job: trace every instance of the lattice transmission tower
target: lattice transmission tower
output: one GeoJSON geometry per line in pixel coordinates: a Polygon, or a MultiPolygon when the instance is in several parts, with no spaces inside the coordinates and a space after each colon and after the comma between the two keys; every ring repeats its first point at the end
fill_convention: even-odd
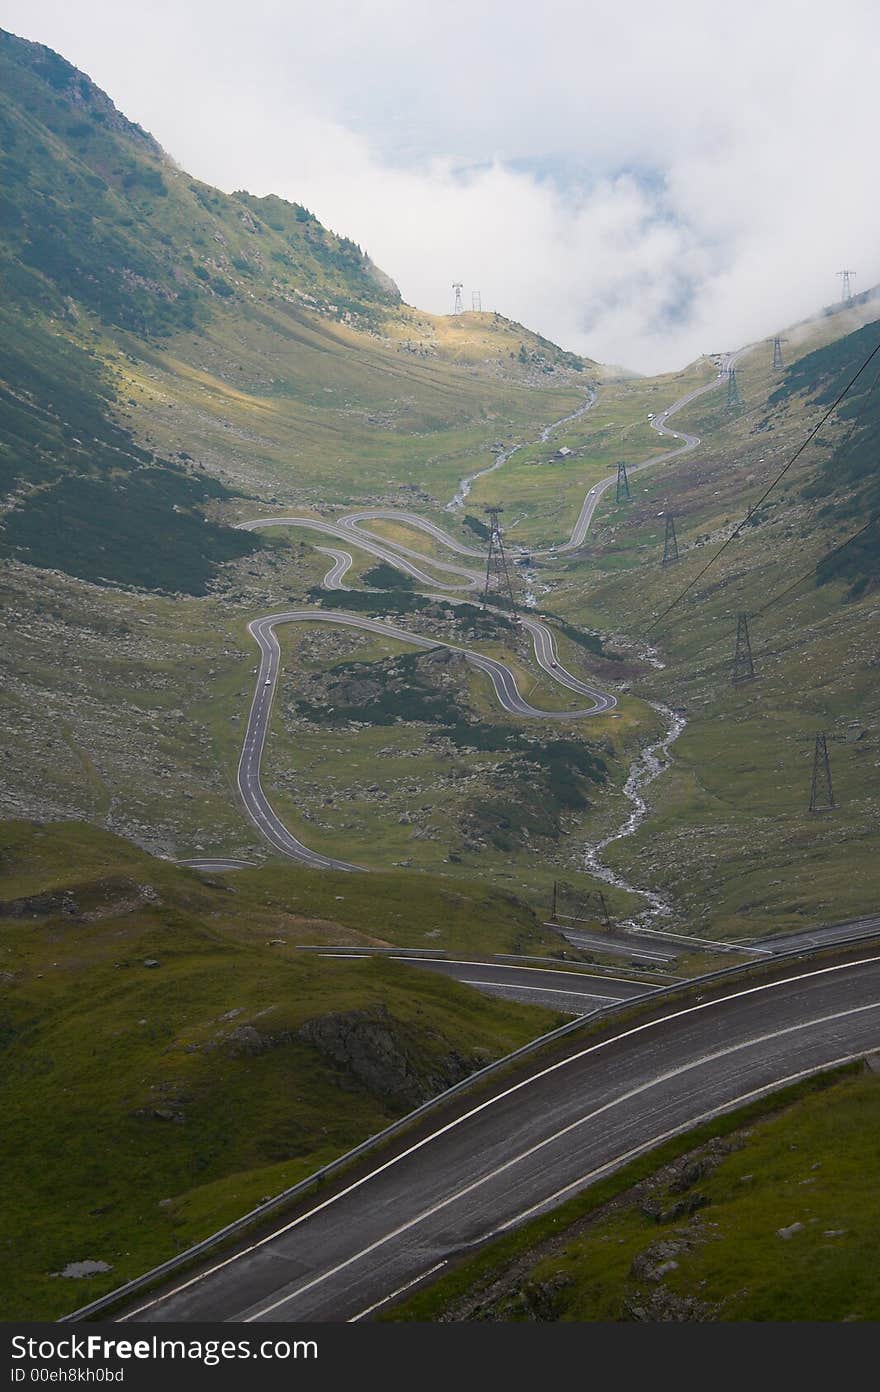
{"type": "Polygon", "coordinates": [[[730,411],[739,408],[742,404],[735,367],[731,367],[728,372],[727,383],[727,406],[730,411]]]}
{"type": "Polygon", "coordinates": [[[662,565],[667,565],[678,561],[679,555],[673,514],[666,514],[664,549],[662,565]]]}
{"type": "Polygon", "coordinates": [[[748,616],[742,612],[738,617],[736,644],[731,673],[731,683],[735,685],[747,681],[754,679],[756,675],[751,648],[748,625],[748,616]]]}
{"type": "Polygon", "coordinates": [[[516,614],[517,608],[512,579],[503,542],[503,534],[499,519],[504,507],[500,505],[484,507],[488,519],[489,533],[487,563],[482,602],[486,604],[492,590],[507,598],[512,613],[516,614]]]}
{"type": "Polygon", "coordinates": [[[481,301],[481,292],[478,290],[472,292],[471,296],[472,302],[472,311],[481,312],[482,308],[481,301]]]}
{"type": "Polygon", "coordinates": [[[834,795],[826,736],[823,731],[816,734],[809,811],[815,813],[833,809],[836,805],[834,795]]]}
{"type": "Polygon", "coordinates": [[[836,273],[842,280],[842,303],[850,303],[853,299],[851,284],[856,275],[856,271],[849,269],[845,269],[836,273]]]}
{"type": "Polygon", "coordinates": [[[618,466],[616,492],[616,499],[617,503],[631,499],[631,494],[627,476],[626,467],[624,462],[619,462],[618,466]]]}
{"type": "Polygon", "coordinates": [[[453,312],[457,315],[463,313],[462,289],[463,287],[463,282],[453,282],[452,286],[454,293],[454,308],[453,312]]]}
{"type": "Polygon", "coordinates": [[[777,335],[773,340],[773,356],[772,365],[774,370],[783,370],[784,364],[782,350],[782,344],[788,341],[777,335]]]}

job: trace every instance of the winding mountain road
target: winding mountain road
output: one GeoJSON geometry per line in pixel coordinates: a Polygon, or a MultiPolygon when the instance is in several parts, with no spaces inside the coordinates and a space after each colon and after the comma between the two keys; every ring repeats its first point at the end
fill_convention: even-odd
{"type": "Polygon", "coordinates": [[[261,766],[282,653],[274,628],[282,624],[315,622],[356,628],[428,650],[443,646],[463,655],[471,665],[489,675],[499,705],[510,714],[545,721],[557,721],[589,716],[612,708],[617,700],[567,672],[556,660],[552,635],[543,623],[531,619],[525,624],[532,636],[537,662],[564,686],[591,699],[591,706],[581,711],[548,711],[531,706],[520,694],[513,671],[501,661],[461,646],[418,635],[384,621],[344,612],[314,608],[293,610],[265,616],[250,622],[248,629],[260,648],[260,662],[237,773],[237,783],[246,812],[256,828],[279,852],[312,868],[352,871],[363,868],[312,850],[292,834],[274,810],[261,784],[261,766]]]}
{"type": "MultiPolygon", "coordinates": [[[[339,624],[391,637],[423,648],[444,646],[463,653],[471,664],[489,676],[501,708],[514,715],[545,720],[572,720],[605,714],[617,705],[616,697],[577,678],[559,663],[552,631],[539,619],[523,614],[518,622],[531,636],[536,662],[555,683],[589,698],[591,707],[574,711],[546,711],[530,706],[520,695],[513,672],[504,663],[458,645],[436,642],[380,621],[338,611],[303,609],[265,616],[250,623],[248,629],[260,648],[261,658],[236,779],[250,821],[275,850],[310,867],[350,871],[361,868],[310,849],[289,831],[272,807],[261,785],[261,765],[280,665],[280,649],[274,628],[283,623],[316,622],[339,624]]],[[[276,516],[239,522],[239,530],[255,530],[276,527],[300,527],[348,543],[407,574],[428,590],[478,592],[483,582],[482,572],[424,555],[398,541],[380,537],[364,528],[369,521],[393,521],[420,530],[455,554],[481,560],[484,553],[457,540],[437,524],[414,513],[386,508],[365,508],[343,515],[333,523],[309,516],[276,516]],[[438,579],[438,574],[457,580],[438,579]]],[[[629,469],[632,474],[697,448],[699,437],[670,429],[666,423],[671,416],[725,380],[738,354],[729,355],[716,378],[684,396],[652,419],[656,432],[682,440],[678,449],[652,456],[629,469]]],[[[533,555],[550,555],[573,550],[582,545],[601,497],[614,484],[617,475],[610,475],[589,490],[568,541],[533,555]]],[[[326,589],[343,589],[342,578],[354,562],[350,552],[336,548],[317,547],[334,562],[322,581],[326,589]]],[[[593,390],[580,410],[545,428],[540,438],[545,441],[555,428],[586,413],[597,400],[593,390]]],[[[506,462],[515,450],[504,450],[493,466],[463,481],[459,488],[506,462]]]]}
{"type": "Polygon", "coordinates": [[[523,1076],[499,1079],[487,1098],[462,1097],[424,1125],[374,1155],[365,1170],[304,1201],[301,1209],[240,1251],[178,1281],[165,1293],[139,1301],[125,1318],[140,1321],[353,1321],[369,1316],[403,1290],[440,1271],[456,1256],[564,1200],[665,1140],[788,1083],[876,1050],[880,1044],[880,957],[867,952],[854,960],[794,966],[778,980],[716,984],[713,995],[683,1003],[647,1001],[652,1018],[609,1026],[598,1039],[570,1033],[562,1057],[533,1056],[523,1076]]]}
{"type": "MultiPolygon", "coordinates": [[[[134,1301],[122,1319],[134,1321],[357,1321],[370,1316],[471,1249],[549,1209],[674,1136],[795,1081],[880,1049],[880,956],[875,949],[837,949],[832,959],[763,966],[764,979],[732,976],[697,983],[683,999],[659,991],[641,1001],[637,1018],[609,1019],[597,1036],[580,1027],[494,1077],[477,1096],[466,1091],[440,1105],[299,1202],[285,1217],[235,1252],[174,1280],[169,1289],[134,1301]]],[[[281,656],[274,628],[285,622],[341,623],[426,648],[438,646],[433,640],[360,615],[313,609],[264,616],[248,626],[262,655],[239,773],[240,790],[254,822],[279,849],[311,864],[349,870],[357,867],[319,855],[297,841],[278,821],[261,790],[259,766],[281,656]]],[[[548,968],[531,969],[526,982],[518,969],[488,962],[409,959],[411,966],[455,976],[486,991],[525,990],[567,1003],[587,1015],[645,992],[645,984],[548,968]]],[[[522,699],[512,672],[501,661],[445,643],[489,675],[500,706],[512,714],[551,720],[592,714],[614,702],[567,673],[574,690],[584,689],[594,704],[581,713],[538,711],[522,699]]],[[[538,662],[560,680],[551,632],[538,619],[527,620],[538,662]]],[[[581,544],[598,501],[594,489],[588,496],[566,549],[581,544]]],[[[339,584],[351,557],[334,550],[327,583],[339,584]]],[[[382,558],[412,572],[415,555],[395,557],[392,543],[381,544],[382,558]]],[[[706,387],[670,407],[654,424],[664,434],[669,416],[706,387]]],[[[696,437],[681,434],[681,453],[696,446],[696,437]]],[[[369,519],[358,513],[345,532],[369,519]]]]}
{"type": "MultiPolygon", "coordinates": [[[[382,955],[389,960],[401,962],[417,970],[425,970],[448,976],[485,993],[528,1004],[538,1005],[574,1016],[594,1014],[615,1002],[642,997],[657,987],[651,983],[608,975],[604,976],[574,967],[567,969],[535,964],[525,965],[395,953],[390,951],[382,955]]],[[[319,956],[339,961],[368,960],[371,954],[338,947],[320,951],[319,956]]]]}

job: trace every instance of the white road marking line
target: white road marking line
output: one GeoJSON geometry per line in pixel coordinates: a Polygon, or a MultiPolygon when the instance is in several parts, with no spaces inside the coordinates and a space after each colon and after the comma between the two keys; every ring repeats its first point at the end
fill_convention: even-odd
{"type": "MultiPolygon", "coordinates": [[[[536,965],[532,967],[519,967],[512,964],[494,964],[466,959],[437,958],[406,956],[398,954],[378,952],[373,953],[353,951],[346,956],[368,958],[385,955],[390,960],[420,964],[433,963],[440,965],[458,965],[497,969],[505,971],[539,972],[543,975],[555,974],[574,980],[618,981],[623,984],[639,986],[646,984],[651,988],[652,983],[635,982],[628,978],[619,978],[612,976],[593,977],[590,972],[578,969],[568,970],[536,965]]],[[[317,955],[328,957],[338,957],[343,954],[327,951],[317,955]]]]}
{"type": "Polygon", "coordinates": [[[448,1207],[582,1126],[625,1102],[693,1069],[753,1046],[811,1027],[867,1011],[880,1009],[880,1001],[797,1024],[750,1039],[692,1061],[635,1087],[572,1122],[498,1166],[492,1171],[446,1197],[358,1252],[289,1293],[245,1318],[241,1322],[255,1322],[293,1300],[307,1293],[333,1276],[435,1214],[448,1207]]]}
{"type": "MultiPolygon", "coordinates": [[[[577,933],[576,930],[566,934],[567,940],[574,946],[583,946],[592,947],[606,952],[610,955],[623,955],[628,954],[661,962],[670,962],[675,960],[674,955],[639,950],[636,944],[631,946],[621,944],[609,946],[601,940],[577,933]]],[[[545,924],[545,926],[563,927],[565,925],[551,925],[545,924]]]]}
{"type": "Polygon", "coordinates": [[[463,984],[468,984],[476,987],[485,986],[513,990],[537,992],[544,994],[566,994],[585,999],[612,1001],[618,1001],[620,997],[600,995],[596,993],[584,991],[580,992],[570,991],[555,987],[525,985],[518,982],[500,981],[481,981],[470,979],[459,978],[463,984]]]}
{"type": "Polygon", "coordinates": [[[350,1318],[347,1322],[352,1323],[359,1321],[391,1301],[395,1299],[422,1281],[426,1279],[447,1265],[446,1258],[391,1293],[350,1318]]]}
{"type": "Polygon", "coordinates": [[[727,1102],[678,1127],[671,1129],[628,1151],[558,1190],[537,1204],[499,1225],[494,1233],[501,1233],[524,1222],[541,1211],[552,1206],[569,1192],[583,1188],[668,1140],[692,1130],[704,1123],[762,1096],[781,1089],[816,1073],[828,1071],[863,1058],[866,1051],[862,1049],[857,1052],[831,1061],[816,1068],[805,1069],[763,1087],[753,1090],[727,1102]]]}
{"type": "Polygon", "coordinates": [[[873,956],[850,963],[834,965],[746,988],[715,1000],[693,1005],[636,1026],[591,1045],[577,1053],[544,1068],[472,1108],[393,1157],[337,1193],[265,1237],[182,1283],[170,1291],[155,1297],[122,1318],[127,1319],[177,1294],[281,1236],[362,1186],[375,1177],[483,1111],[558,1070],[622,1041],[681,1018],[770,990],[880,962],[880,956],[873,956]]]}

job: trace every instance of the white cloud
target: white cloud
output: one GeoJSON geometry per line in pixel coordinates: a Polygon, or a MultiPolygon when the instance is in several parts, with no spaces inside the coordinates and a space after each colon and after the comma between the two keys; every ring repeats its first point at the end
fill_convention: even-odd
{"type": "Polygon", "coordinates": [[[645,370],[677,367],[700,352],[761,337],[835,297],[835,270],[853,265],[862,289],[880,279],[873,95],[880,45],[880,14],[872,2],[840,0],[832,19],[818,0],[745,0],[726,8],[689,0],[635,0],[614,14],[606,3],[434,0],[327,0],[321,5],[254,0],[245,8],[224,0],[120,6],[105,0],[6,0],[4,25],[59,49],[96,79],[128,114],[150,128],[185,168],[223,187],[278,193],[309,205],[326,223],[358,240],[398,281],[407,300],[440,312],[450,309],[453,278],[482,293],[484,303],[575,349],[645,370]]]}

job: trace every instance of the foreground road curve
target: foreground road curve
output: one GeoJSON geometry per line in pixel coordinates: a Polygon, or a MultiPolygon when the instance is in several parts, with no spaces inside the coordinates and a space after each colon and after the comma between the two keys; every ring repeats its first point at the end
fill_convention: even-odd
{"type": "Polygon", "coordinates": [[[324,1197],[313,1197],[304,1210],[238,1253],[180,1281],[166,1293],[141,1302],[122,1318],[135,1320],[350,1321],[366,1316],[421,1278],[440,1270],[451,1257],[565,1199],[658,1143],[726,1110],[823,1068],[880,1048],[880,956],[865,951],[859,958],[792,966],[781,979],[750,984],[715,984],[715,996],[649,1006],[660,1017],[618,1026],[603,1037],[570,1036],[562,1060],[532,1059],[526,1076],[497,1082],[495,1095],[459,1099],[460,1112],[435,1113],[426,1133],[410,1133],[396,1151],[377,1153],[367,1172],[324,1197]]]}

